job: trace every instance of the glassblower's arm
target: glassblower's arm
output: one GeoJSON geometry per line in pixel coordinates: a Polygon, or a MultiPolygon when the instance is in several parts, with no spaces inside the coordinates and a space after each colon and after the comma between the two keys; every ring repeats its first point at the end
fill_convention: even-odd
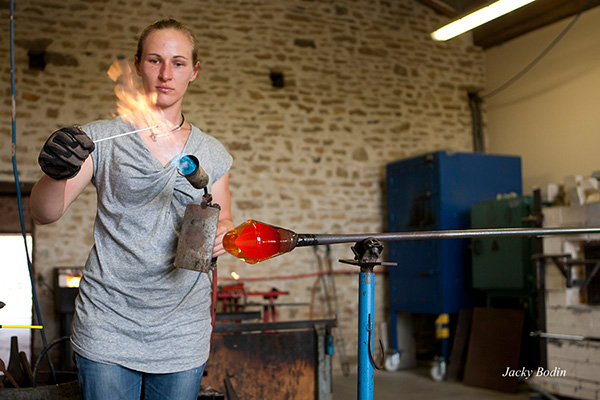
{"type": "Polygon", "coordinates": [[[213,198],[213,202],[220,206],[220,210],[217,228],[215,243],[213,251],[213,257],[217,257],[225,253],[225,250],[223,246],[223,239],[226,233],[234,228],[231,211],[231,200],[229,188],[229,172],[228,172],[212,185],[211,191],[213,198]]]}
{"type": "Polygon", "coordinates": [[[30,209],[33,220],[36,224],[41,225],[53,223],[62,217],[70,205],[84,190],[91,181],[94,169],[92,158],[88,157],[83,163],[78,174],[69,179],[63,180],[56,180],[45,174],[41,177],[32,189],[30,200],[30,209]]]}

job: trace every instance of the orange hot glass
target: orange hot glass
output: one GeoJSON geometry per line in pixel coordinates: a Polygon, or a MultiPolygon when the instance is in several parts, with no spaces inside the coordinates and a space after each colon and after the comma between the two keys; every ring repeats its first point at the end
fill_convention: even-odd
{"type": "Polygon", "coordinates": [[[224,248],[231,254],[250,264],[255,264],[259,262],[290,251],[295,248],[298,240],[298,236],[295,232],[282,228],[266,224],[253,220],[248,220],[226,234],[223,241],[224,248]]]}

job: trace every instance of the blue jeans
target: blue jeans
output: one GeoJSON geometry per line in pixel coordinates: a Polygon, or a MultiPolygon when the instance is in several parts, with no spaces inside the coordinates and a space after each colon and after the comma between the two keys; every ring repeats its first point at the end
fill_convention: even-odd
{"type": "Polygon", "coordinates": [[[84,400],[197,400],[201,380],[205,364],[200,367],[194,369],[173,373],[157,374],[145,373],[125,368],[117,365],[95,362],[80,356],[74,353],[79,376],[79,387],[84,400]]]}

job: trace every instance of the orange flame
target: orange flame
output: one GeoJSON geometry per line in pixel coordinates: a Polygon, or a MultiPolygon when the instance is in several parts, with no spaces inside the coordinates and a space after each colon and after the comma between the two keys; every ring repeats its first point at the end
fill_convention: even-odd
{"type": "Polygon", "coordinates": [[[160,131],[167,131],[172,129],[176,126],[166,119],[162,112],[155,106],[157,98],[157,92],[146,95],[135,79],[131,65],[126,60],[117,60],[111,66],[107,72],[109,78],[117,83],[114,89],[117,99],[117,114],[125,121],[135,125],[138,129],[160,125],[160,131]]]}

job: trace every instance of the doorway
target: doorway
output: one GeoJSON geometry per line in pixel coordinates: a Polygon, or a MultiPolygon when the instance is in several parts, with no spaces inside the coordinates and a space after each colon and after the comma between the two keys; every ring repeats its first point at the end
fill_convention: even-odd
{"type": "MultiPolygon", "coordinates": [[[[0,325],[32,325],[32,290],[23,237],[21,234],[0,234],[0,252],[3,256],[3,261],[0,268],[0,301],[5,304],[0,310],[0,325]]],[[[2,328],[0,332],[0,357],[8,363],[10,349],[11,337],[18,336],[19,351],[27,353],[28,359],[31,359],[31,329],[2,328]]],[[[30,260],[32,248],[32,236],[27,234],[26,239],[30,260]]]]}

